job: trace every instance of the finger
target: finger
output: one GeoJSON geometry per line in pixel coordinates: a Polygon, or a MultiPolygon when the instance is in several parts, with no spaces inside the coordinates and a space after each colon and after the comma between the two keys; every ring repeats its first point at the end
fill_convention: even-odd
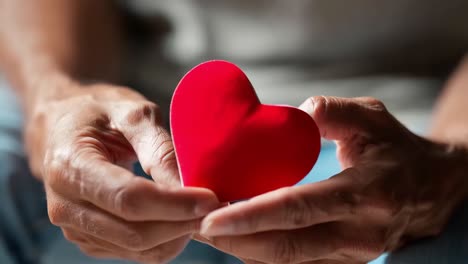
{"type": "Polygon", "coordinates": [[[280,263],[284,264],[295,263],[299,263],[307,261],[318,260],[335,253],[336,249],[333,243],[329,243],[331,237],[335,237],[336,233],[330,224],[325,224],[310,228],[291,231],[274,231],[242,236],[222,237],[215,237],[211,238],[211,245],[226,253],[234,255],[240,258],[262,263],[280,263]]]}
{"type": "Polygon", "coordinates": [[[343,140],[348,139],[358,134],[364,136],[374,136],[376,131],[382,131],[388,133],[388,129],[392,129],[398,122],[390,115],[381,101],[369,97],[349,98],[330,97],[322,96],[316,96],[308,99],[299,107],[311,115],[317,124],[323,137],[332,140],[343,140]]]}
{"type": "MultiPolygon", "coordinates": [[[[63,232],[65,237],[70,241],[74,243],[78,243],[81,250],[87,255],[99,258],[117,258],[128,259],[132,257],[127,254],[123,256],[121,248],[115,247],[115,245],[109,244],[106,242],[97,240],[83,233],[77,232],[72,231],[68,229],[64,229],[63,232]],[[118,251],[120,252],[119,256],[112,252],[118,251]]],[[[323,260],[301,262],[300,264],[336,264],[353,263],[357,264],[360,262],[351,262],[351,260],[341,261],[329,259],[321,259],[323,260]]],[[[251,259],[242,258],[241,260],[246,264],[264,264],[267,262],[263,262],[251,259]]],[[[200,242],[200,239],[205,243],[211,244],[210,240],[197,235],[197,238],[200,242]]]]}
{"type": "Polygon", "coordinates": [[[236,256],[245,259],[268,263],[280,263],[284,264],[295,263],[306,263],[315,261],[334,260],[332,263],[365,263],[380,256],[384,251],[385,230],[374,229],[362,224],[352,224],[341,222],[334,222],[296,230],[288,231],[274,231],[242,236],[220,237],[210,238],[211,245],[225,252],[236,256]]]}
{"type": "MultiPolygon", "coordinates": [[[[69,204],[66,206],[62,206],[61,209],[54,209],[53,213],[49,213],[52,223],[65,228],[79,231],[101,240],[107,241],[120,247],[135,251],[145,250],[182,236],[191,234],[199,229],[199,220],[195,220],[179,222],[128,222],[107,213],[91,205],[84,206],[75,204],[69,204]]],[[[51,202],[48,206],[53,207],[55,202],[51,202]]],[[[54,208],[61,208],[56,206],[54,208]]]]}
{"type": "Polygon", "coordinates": [[[134,149],[136,153],[144,171],[153,177],[155,181],[163,181],[171,184],[180,185],[180,181],[175,153],[171,138],[169,134],[161,125],[161,119],[159,109],[156,104],[149,102],[140,102],[137,104],[133,105],[113,111],[115,117],[117,121],[116,124],[118,129],[130,143],[134,149]],[[122,112],[122,109],[126,109],[126,112],[122,112]]]}
{"type": "MultiPolygon", "coordinates": [[[[302,264],[351,264],[350,260],[347,260],[343,262],[336,260],[326,259],[322,259],[324,260],[308,261],[299,263],[302,264]]],[[[198,241],[211,246],[216,246],[212,243],[214,239],[216,241],[216,239],[211,238],[207,238],[198,234],[194,234],[192,238],[198,241]]],[[[262,262],[257,260],[244,258],[239,258],[246,264],[264,264],[267,262],[262,262]]],[[[223,243],[219,241],[213,242],[216,243],[223,243]]],[[[309,250],[313,250],[311,249],[306,249],[309,250]]],[[[362,264],[364,263],[360,263],[358,264],[362,264]]],[[[223,238],[226,239],[228,238],[223,238]]]]}
{"type": "Polygon", "coordinates": [[[141,263],[166,263],[178,255],[183,249],[189,241],[189,236],[185,236],[177,238],[166,243],[146,250],[138,251],[134,251],[123,248],[108,242],[88,235],[83,233],[79,233],[68,230],[64,231],[64,235],[73,242],[77,239],[86,242],[82,243],[77,244],[85,254],[95,257],[104,258],[109,258],[131,260],[141,263]]]}
{"type": "MultiPolygon", "coordinates": [[[[254,198],[248,201],[240,202],[230,206],[219,209],[211,213],[203,220],[201,228],[201,234],[207,236],[239,235],[256,233],[271,230],[280,230],[295,229],[322,223],[336,221],[351,217],[355,213],[360,197],[352,193],[349,189],[350,182],[344,177],[335,177],[328,180],[316,183],[280,189],[254,198]]],[[[342,173],[351,173],[350,170],[342,173]]]]}
{"type": "Polygon", "coordinates": [[[48,179],[48,187],[65,197],[72,197],[78,200],[87,201],[117,216],[130,221],[144,221],[183,220],[196,219],[206,214],[219,206],[218,201],[215,194],[207,189],[194,188],[171,187],[136,176],[129,171],[105,160],[88,158],[86,150],[76,155],[73,161],[56,159],[47,169],[48,179]]]}

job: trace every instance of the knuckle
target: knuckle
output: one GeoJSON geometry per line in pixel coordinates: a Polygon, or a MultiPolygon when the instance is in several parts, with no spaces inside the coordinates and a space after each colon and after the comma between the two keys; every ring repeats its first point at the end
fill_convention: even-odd
{"type": "Polygon", "coordinates": [[[132,193],[129,189],[127,186],[120,188],[116,191],[114,202],[114,206],[117,213],[124,218],[124,219],[129,220],[133,214],[134,210],[132,204],[134,203],[132,199],[133,194],[132,193]]]}
{"type": "Polygon", "coordinates": [[[94,220],[93,217],[90,217],[89,211],[85,209],[81,208],[78,208],[74,210],[74,219],[73,224],[76,228],[89,234],[91,234],[96,237],[100,237],[104,234],[105,228],[100,222],[94,220]]]}
{"type": "Polygon", "coordinates": [[[341,206],[339,207],[344,209],[343,210],[342,214],[349,214],[353,215],[357,214],[357,210],[358,206],[359,205],[362,197],[354,192],[346,190],[338,190],[333,193],[334,199],[333,203],[341,206]]]}
{"type": "Polygon", "coordinates": [[[68,222],[70,215],[67,207],[65,204],[57,202],[49,202],[48,205],[48,214],[50,222],[54,225],[59,226],[66,224],[68,222]]]}
{"type": "Polygon", "coordinates": [[[169,139],[170,140],[165,140],[161,145],[158,150],[159,154],[157,156],[159,160],[160,163],[166,165],[172,165],[175,161],[175,150],[171,140],[169,139]]]}
{"type": "Polygon", "coordinates": [[[302,227],[307,225],[310,218],[311,212],[314,206],[311,202],[299,195],[291,193],[286,193],[288,194],[284,196],[282,209],[284,208],[283,218],[283,222],[291,226],[296,227],[302,227]]]}
{"type": "Polygon", "coordinates": [[[83,150],[78,147],[69,145],[71,146],[63,146],[47,153],[43,163],[43,169],[45,182],[51,189],[63,194],[63,190],[65,189],[81,187],[83,172],[82,173],[85,163],[82,157],[83,150]]]}
{"type": "Polygon", "coordinates": [[[148,157],[152,157],[150,162],[145,162],[144,167],[145,172],[151,174],[151,168],[156,164],[163,169],[167,169],[176,168],[177,164],[175,150],[171,137],[168,134],[162,127],[157,127],[158,130],[157,135],[153,143],[152,149],[153,153],[148,157]]]}
{"type": "Polygon", "coordinates": [[[159,106],[154,103],[147,101],[143,102],[141,102],[137,104],[137,105],[127,112],[126,116],[125,117],[125,121],[130,125],[134,125],[149,121],[154,122],[156,122],[160,120],[160,111],[159,106]]]}
{"type": "Polygon", "coordinates": [[[159,132],[158,130],[157,136],[158,135],[154,143],[155,144],[153,149],[155,150],[154,156],[156,156],[158,160],[161,164],[166,164],[164,163],[172,162],[175,160],[175,156],[174,145],[173,146],[172,140],[166,131],[162,127],[158,127],[159,132]]]}
{"type": "Polygon", "coordinates": [[[114,204],[114,208],[118,214],[126,220],[133,220],[134,216],[138,213],[140,192],[142,192],[143,183],[137,178],[132,178],[127,184],[123,185],[115,190],[114,199],[113,198],[114,204]]]}
{"type": "Polygon", "coordinates": [[[272,248],[273,252],[272,253],[272,263],[277,264],[291,264],[300,261],[300,257],[301,251],[299,246],[295,239],[289,235],[285,234],[277,238],[277,239],[272,248]]]}
{"type": "Polygon", "coordinates": [[[366,107],[372,110],[379,112],[386,112],[387,110],[385,104],[380,100],[373,97],[363,97],[366,107]]]}
{"type": "Polygon", "coordinates": [[[46,154],[46,159],[45,160],[43,166],[44,170],[44,174],[47,185],[54,190],[63,188],[64,184],[67,179],[65,175],[66,172],[70,170],[66,169],[69,168],[71,163],[70,158],[63,155],[52,155],[55,157],[47,157],[50,155],[46,154]]]}

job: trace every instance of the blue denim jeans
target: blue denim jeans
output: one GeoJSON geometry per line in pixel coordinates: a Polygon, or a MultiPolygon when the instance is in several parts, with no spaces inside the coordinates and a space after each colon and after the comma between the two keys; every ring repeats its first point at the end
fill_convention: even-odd
{"type": "MultiPolygon", "coordinates": [[[[21,137],[22,117],[15,97],[0,77],[0,188],[0,264],[42,263],[46,264],[65,263],[69,264],[88,263],[129,263],[124,261],[100,260],[92,259],[81,253],[75,246],[64,239],[59,229],[50,224],[47,217],[45,197],[41,184],[33,178],[30,174],[23,149],[21,137]]],[[[374,264],[388,263],[393,264],[441,264],[468,263],[468,202],[458,210],[443,233],[436,238],[423,240],[408,246],[396,253],[382,257],[372,262],[374,264]]],[[[173,264],[228,264],[241,263],[237,260],[198,242],[191,242],[180,256],[173,260],[173,264]]],[[[331,143],[324,143],[318,163],[309,175],[299,184],[304,184],[324,179],[339,171],[339,166],[335,156],[335,146],[331,143]]]]}

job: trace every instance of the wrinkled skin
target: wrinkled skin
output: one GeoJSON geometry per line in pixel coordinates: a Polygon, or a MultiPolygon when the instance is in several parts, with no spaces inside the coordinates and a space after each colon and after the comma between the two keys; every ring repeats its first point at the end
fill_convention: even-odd
{"type": "Polygon", "coordinates": [[[67,82],[60,97],[37,106],[27,124],[26,139],[32,170],[43,179],[47,196],[48,212],[51,222],[61,228],[66,238],[75,243],[88,255],[105,258],[119,258],[146,263],[165,263],[176,256],[185,246],[193,233],[199,229],[201,218],[219,205],[216,196],[209,190],[181,187],[172,142],[168,133],[161,127],[158,107],[139,94],[127,88],[108,85],[98,85],[83,86],[67,82]],[[128,168],[136,159],[140,161],[145,172],[153,177],[154,181],[135,176],[128,168]]]}
{"type": "Polygon", "coordinates": [[[325,181],[277,190],[212,212],[202,222],[201,235],[196,235],[198,239],[242,259],[247,263],[308,264],[331,263],[366,263],[386,251],[392,251],[415,239],[439,234],[456,206],[467,196],[467,178],[465,174],[468,159],[465,148],[435,143],[411,133],[389,113],[381,102],[371,98],[360,98],[350,99],[327,97],[312,97],[300,107],[315,119],[324,138],[336,141],[338,158],[343,168],[342,172],[325,181]]]}

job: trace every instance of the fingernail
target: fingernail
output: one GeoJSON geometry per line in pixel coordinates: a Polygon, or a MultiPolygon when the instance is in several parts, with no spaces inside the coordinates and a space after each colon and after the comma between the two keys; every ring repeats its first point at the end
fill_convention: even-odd
{"type": "Polygon", "coordinates": [[[299,106],[299,110],[300,109],[307,113],[311,113],[314,112],[315,108],[315,100],[311,98],[309,99],[308,99],[299,106]]]}
{"type": "Polygon", "coordinates": [[[212,221],[213,220],[209,220],[207,221],[203,221],[201,226],[200,233],[202,236],[207,237],[221,236],[226,235],[230,235],[234,233],[234,225],[230,224],[231,223],[221,224],[217,224],[212,221]]]}
{"type": "Polygon", "coordinates": [[[316,107],[316,103],[315,99],[310,99],[309,110],[309,111],[314,112],[316,107]]]}

